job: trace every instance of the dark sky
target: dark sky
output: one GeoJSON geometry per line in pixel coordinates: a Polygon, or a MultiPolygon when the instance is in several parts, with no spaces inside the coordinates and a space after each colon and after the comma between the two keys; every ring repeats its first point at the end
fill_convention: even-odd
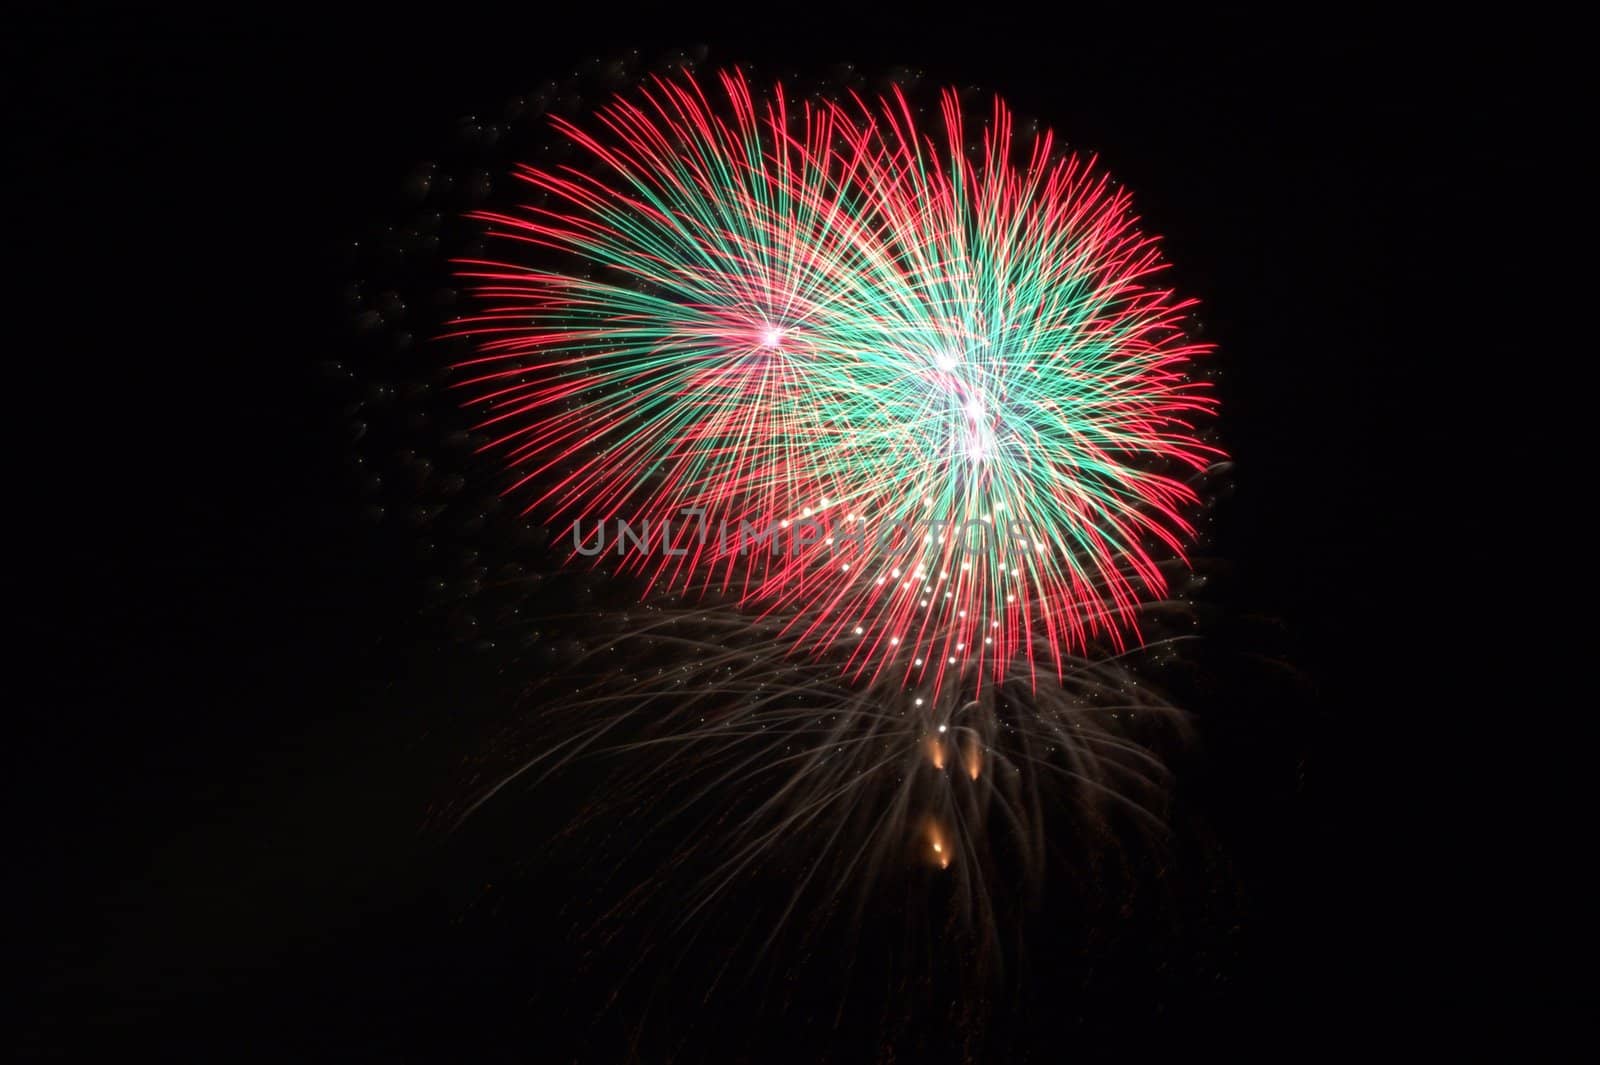
{"type": "MultiPolygon", "coordinates": [[[[439,156],[462,114],[485,112],[592,57],[710,43],[709,60],[815,73],[842,59],[992,89],[1101,159],[1133,189],[1218,343],[1223,439],[1237,460],[1208,550],[1225,576],[1215,594],[1214,675],[1197,709],[1204,752],[1191,798],[1215,839],[1200,851],[1230,869],[1227,928],[1136,933],[1144,938],[1098,982],[1036,986],[1005,1037],[1013,1060],[1054,1060],[1063,1038],[1093,1057],[1209,1044],[1297,1054],[1343,1039],[1470,1047],[1484,1034],[1541,1040],[1593,998],[1582,881],[1565,872],[1591,833],[1566,826],[1575,801],[1552,722],[1581,708],[1543,695],[1555,653],[1540,620],[1557,554],[1529,496],[1538,433],[1512,429],[1533,363],[1492,269],[1523,261],[1503,244],[1541,205],[1533,34],[1347,23],[1306,27],[1234,20],[1117,26],[985,13],[978,25],[754,24],[657,27],[488,21],[458,28],[443,10],[415,28],[396,15],[346,27],[45,24],[8,40],[9,384],[11,669],[11,881],[20,889],[22,1041],[31,1050],[133,1042],[293,1051],[314,1060],[518,1057],[534,1039],[558,1049],[614,1045],[549,1034],[574,1022],[554,984],[567,960],[529,917],[458,930],[494,857],[459,855],[419,829],[484,728],[462,704],[506,695],[506,681],[422,620],[421,581],[392,531],[360,520],[339,406],[315,367],[350,355],[341,297],[352,242],[384,224],[413,165],[439,156]],[[1198,963],[1196,942],[1226,956],[1198,963]]],[[[948,1012],[908,990],[909,1011],[948,1012]]]]}

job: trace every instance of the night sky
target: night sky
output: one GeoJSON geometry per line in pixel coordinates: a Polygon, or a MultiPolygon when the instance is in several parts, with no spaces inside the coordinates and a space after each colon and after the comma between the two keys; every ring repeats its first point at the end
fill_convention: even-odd
{"type": "Polygon", "coordinates": [[[191,1055],[319,1060],[623,1060],[631,1044],[643,1060],[1068,1060],[1199,1050],[1293,1058],[1340,1045],[1451,1052],[1493,1040],[1538,1047],[1595,1004],[1580,773],[1587,699],[1556,694],[1572,627],[1547,606],[1588,549],[1552,512],[1571,507],[1527,471],[1561,446],[1521,417],[1573,375],[1574,346],[1532,351],[1526,321],[1550,317],[1556,296],[1518,312],[1490,264],[1540,288],[1514,235],[1564,214],[1544,176],[1533,35],[1344,23],[1298,28],[1239,21],[1049,24],[990,12],[976,26],[772,21],[761,11],[724,26],[481,21],[456,27],[443,11],[345,26],[46,22],[7,40],[8,194],[8,515],[10,872],[20,1046],[33,1055],[146,1045],[191,1055]],[[321,367],[336,360],[371,375],[349,328],[353,246],[407,211],[403,185],[418,163],[447,155],[458,122],[598,58],[706,46],[704,67],[747,62],[759,73],[821,75],[841,61],[992,90],[1102,160],[1132,191],[1216,342],[1221,438],[1234,457],[1207,541],[1206,646],[1185,689],[1199,741],[1177,768],[1189,837],[1174,855],[1167,903],[1105,899],[1038,927],[1033,969],[976,1042],[942,983],[865,975],[860,1014],[832,1023],[817,974],[774,1016],[737,994],[697,1006],[694,967],[669,975],[643,1035],[634,998],[597,1014],[606,971],[586,971],[561,909],[585,889],[581,875],[538,859],[572,795],[522,804],[454,839],[429,830],[431,812],[459,797],[459,767],[506,725],[522,681],[431,609],[411,537],[364,515],[341,389],[321,367]],[[886,1039],[877,1020],[886,1001],[926,1040],[886,1039]]]}

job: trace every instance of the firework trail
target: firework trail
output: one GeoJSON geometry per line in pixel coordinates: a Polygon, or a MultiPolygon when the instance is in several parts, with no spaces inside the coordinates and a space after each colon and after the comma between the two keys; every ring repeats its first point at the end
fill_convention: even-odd
{"type": "MultiPolygon", "coordinates": [[[[724,904],[761,878],[766,912],[743,947],[748,966],[780,965],[822,942],[849,941],[884,895],[908,900],[898,909],[909,930],[928,926],[962,946],[973,988],[989,988],[1014,958],[1005,941],[1021,942],[1022,917],[1044,897],[1051,867],[1080,866],[1066,852],[1094,853],[1106,839],[1162,850],[1166,834],[1168,772],[1157,751],[1187,737],[1187,719],[1136,675],[1133,659],[1167,657],[1182,637],[1166,638],[1114,659],[1069,657],[1062,677],[1037,678],[1020,659],[1009,678],[979,685],[975,676],[954,679],[936,696],[913,694],[894,681],[852,682],[841,668],[846,654],[796,656],[785,634],[787,618],[752,619],[733,605],[704,600],[676,605],[659,604],[583,618],[590,646],[531,695],[537,724],[511,733],[513,767],[488,772],[487,785],[453,815],[458,826],[511,789],[534,796],[553,778],[588,764],[604,774],[565,836],[584,842],[621,834],[632,840],[669,840],[643,891],[625,872],[613,887],[621,900],[602,923],[618,927],[651,920],[661,934],[644,941],[634,967],[659,948],[689,951],[700,940],[727,937],[724,904]],[[655,899],[676,899],[664,918],[655,899]]],[[[591,855],[605,869],[632,868],[612,847],[591,855]]]]}

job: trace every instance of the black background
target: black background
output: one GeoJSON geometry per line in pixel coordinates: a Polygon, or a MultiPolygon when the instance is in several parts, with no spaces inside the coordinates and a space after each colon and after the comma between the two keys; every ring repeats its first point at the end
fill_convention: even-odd
{"type": "MultiPolygon", "coordinates": [[[[337,26],[153,25],[141,19],[28,28],[10,39],[7,405],[10,647],[8,848],[25,1049],[153,1043],[226,1058],[252,1050],[318,1059],[526,1058],[609,1042],[549,1036],[576,1016],[527,993],[516,976],[561,964],[520,921],[458,932],[472,893],[451,882],[449,849],[418,829],[474,735],[461,707],[505,687],[417,621],[421,596],[391,536],[358,518],[340,417],[313,367],[344,351],[344,248],[387,217],[406,172],[447,140],[456,122],[596,56],[710,42],[709,64],[909,66],[995,91],[1100,157],[1130,188],[1206,313],[1221,375],[1224,440],[1238,461],[1210,549],[1230,570],[1214,599],[1224,659],[1287,658],[1298,681],[1255,685],[1242,668],[1199,710],[1208,782],[1195,794],[1244,895],[1227,958],[1174,979],[1125,973],[1103,987],[1040,987],[1009,1040],[1010,1060],[1137,1056],[1160,1047],[1299,1055],[1349,1043],[1447,1050],[1499,1039],[1542,1046],[1593,1001],[1576,779],[1565,770],[1584,700],[1553,695],[1550,592],[1566,557],[1528,467],[1557,445],[1520,425],[1529,397],[1568,380],[1565,365],[1530,350],[1522,313],[1494,271],[1532,272],[1507,238],[1553,213],[1531,76],[1545,66],[1531,33],[1385,24],[1274,25],[1235,19],[1119,25],[986,12],[980,25],[836,22],[788,9],[647,29],[615,13],[587,27],[538,19],[410,26],[397,16],[337,26]]],[[[837,1060],[869,1060],[884,1048],[845,1032],[837,1060]]],[[[906,992],[909,1015],[947,1010],[906,992]]]]}

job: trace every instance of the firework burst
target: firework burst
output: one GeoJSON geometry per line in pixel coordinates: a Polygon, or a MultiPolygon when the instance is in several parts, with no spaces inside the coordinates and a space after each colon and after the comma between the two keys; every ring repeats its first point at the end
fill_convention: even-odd
{"type": "Polygon", "coordinates": [[[932,135],[899,92],[880,100],[793,101],[779,88],[760,98],[739,73],[724,74],[713,93],[691,79],[664,80],[600,110],[589,127],[557,121],[585,164],[520,172],[531,201],[517,210],[484,214],[501,255],[459,263],[479,306],[456,326],[476,344],[476,356],[458,367],[467,401],[515,476],[511,492],[527,512],[573,525],[575,558],[581,522],[654,521],[659,549],[623,553],[651,590],[713,588],[756,616],[782,617],[789,646],[843,659],[841,671],[866,683],[969,692],[1045,663],[1060,678],[1095,640],[1120,648],[1137,630],[1139,605],[1167,594],[1160,561],[1183,555],[1195,494],[1186,479],[1220,456],[1196,435],[1213,402],[1191,368],[1205,348],[1187,332],[1189,303],[1157,283],[1163,264],[1154,240],[1138,230],[1128,197],[1088,160],[1058,152],[1048,132],[1021,144],[1000,102],[974,144],[955,96],[948,93],[932,135]],[[784,550],[750,549],[746,528],[791,535],[784,550]]]}

